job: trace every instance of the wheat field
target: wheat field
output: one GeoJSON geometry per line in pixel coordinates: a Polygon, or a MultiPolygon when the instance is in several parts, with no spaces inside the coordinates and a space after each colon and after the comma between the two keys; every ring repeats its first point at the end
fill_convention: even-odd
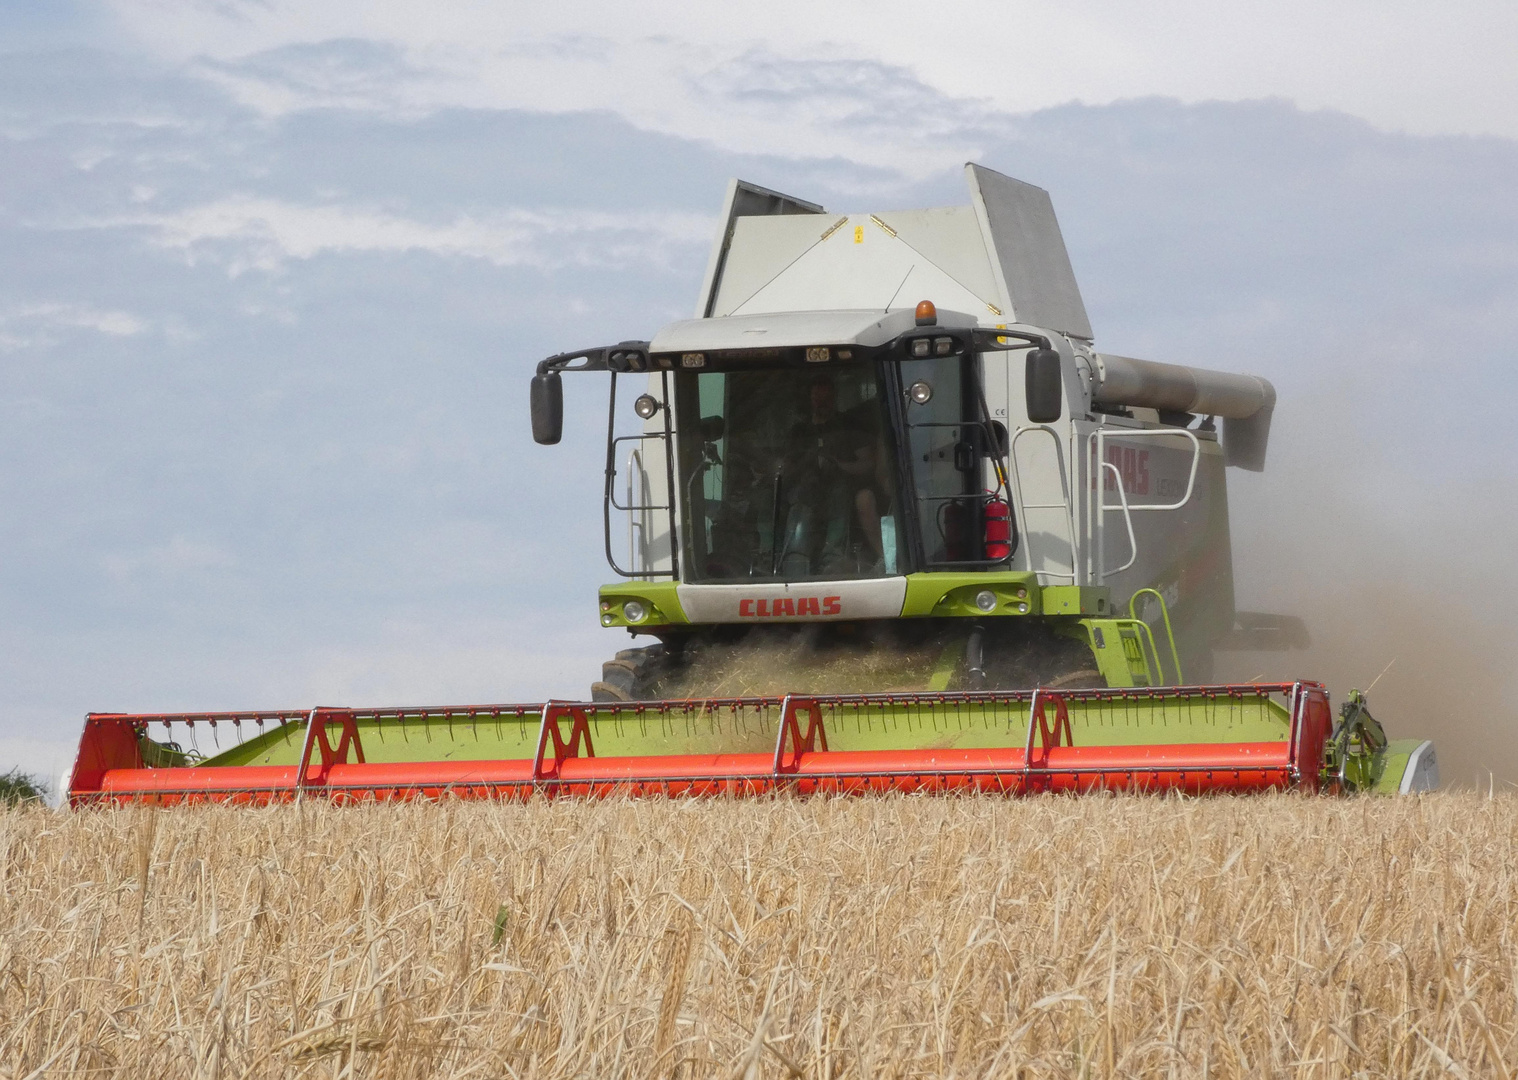
{"type": "Polygon", "coordinates": [[[62,811],[21,807],[0,813],[0,1076],[309,1077],[1502,1076],[1518,1068],[1514,863],[1518,797],[1447,793],[1417,798],[925,798],[494,804],[62,811]]]}

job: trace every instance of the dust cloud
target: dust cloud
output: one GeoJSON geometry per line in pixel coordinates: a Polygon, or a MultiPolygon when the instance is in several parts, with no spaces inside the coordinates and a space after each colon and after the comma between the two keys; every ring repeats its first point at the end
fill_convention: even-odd
{"type": "Polygon", "coordinates": [[[671,697],[776,696],[794,692],[829,694],[877,693],[920,688],[927,680],[943,647],[911,647],[871,638],[854,643],[832,642],[829,648],[819,650],[812,634],[755,635],[733,644],[707,644],[693,650],[687,665],[663,681],[658,692],[671,697]]]}
{"type": "Polygon", "coordinates": [[[1218,679],[1307,678],[1325,682],[1337,703],[1353,688],[1370,689],[1370,708],[1393,738],[1426,737],[1435,740],[1444,786],[1518,785],[1518,565],[1513,562],[1518,515],[1499,493],[1513,490],[1512,478],[1481,486],[1456,481],[1458,470],[1442,467],[1450,448],[1426,447],[1428,458],[1398,467],[1382,449],[1355,438],[1332,399],[1307,402],[1272,435],[1271,460],[1260,477],[1229,471],[1238,608],[1296,614],[1306,621],[1312,642],[1303,653],[1218,653],[1218,679]]]}

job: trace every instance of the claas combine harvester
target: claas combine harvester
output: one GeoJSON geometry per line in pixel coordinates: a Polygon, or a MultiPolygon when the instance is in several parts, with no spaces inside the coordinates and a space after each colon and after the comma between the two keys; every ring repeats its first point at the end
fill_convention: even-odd
{"type": "Polygon", "coordinates": [[[1265,379],[1098,353],[1049,197],[1043,190],[970,164],[968,206],[847,216],[734,180],[693,319],[666,325],[653,338],[559,354],[539,363],[531,384],[532,432],[540,445],[561,440],[564,373],[607,373],[610,385],[604,500],[607,559],[619,580],[599,590],[598,620],[648,643],[616,653],[585,700],[505,705],[88,717],[70,787],[71,801],[241,801],[631,794],[751,794],[775,792],[1184,790],[1420,791],[1438,784],[1432,744],[1388,738],[1355,692],[1335,715],[1323,685],[1306,681],[1210,685],[1215,650],[1284,650],[1306,643],[1297,620],[1234,610],[1226,468],[1263,469],[1276,391],[1265,379]]]}

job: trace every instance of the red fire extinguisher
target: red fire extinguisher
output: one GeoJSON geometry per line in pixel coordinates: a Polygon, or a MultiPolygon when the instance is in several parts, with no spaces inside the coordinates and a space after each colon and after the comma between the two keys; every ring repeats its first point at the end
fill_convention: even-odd
{"type": "Polygon", "coordinates": [[[1008,503],[999,499],[991,499],[986,502],[983,515],[984,531],[984,548],[985,558],[989,561],[1001,561],[1011,554],[1011,512],[1008,503]]]}

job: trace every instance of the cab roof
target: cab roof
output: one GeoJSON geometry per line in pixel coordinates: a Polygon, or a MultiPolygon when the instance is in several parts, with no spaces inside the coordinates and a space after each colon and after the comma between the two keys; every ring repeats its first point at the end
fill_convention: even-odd
{"type": "MultiPolygon", "coordinates": [[[[892,310],[837,310],[786,312],[681,320],[662,327],[650,344],[649,353],[662,354],[805,347],[814,345],[876,347],[884,345],[915,327],[915,307],[892,310]]],[[[974,316],[939,309],[936,325],[947,328],[971,328],[977,324],[974,316]]]]}

